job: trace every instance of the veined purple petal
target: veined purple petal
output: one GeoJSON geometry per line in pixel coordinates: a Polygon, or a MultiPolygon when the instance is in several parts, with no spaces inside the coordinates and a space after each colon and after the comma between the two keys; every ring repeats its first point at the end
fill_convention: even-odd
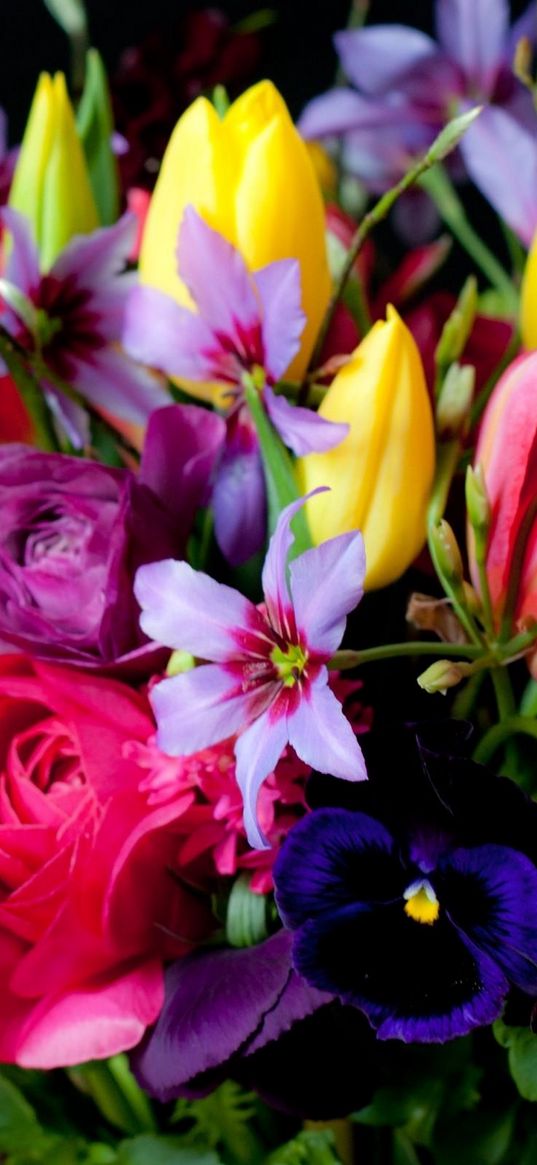
{"type": "Polygon", "coordinates": [[[244,824],[249,844],[256,849],[270,848],[269,843],[262,833],[257,820],[257,803],[259,790],[264,780],[274,769],[288,741],[286,717],[272,717],[270,707],[252,723],[238,738],[235,744],[236,768],[236,779],[242,794],[244,806],[244,824]]]}
{"type": "Polygon", "coordinates": [[[308,495],[287,506],[279,516],[276,528],[270,540],[262,574],[262,587],[271,625],[284,639],[288,639],[292,631],[291,624],[294,620],[287,580],[287,562],[289,551],[295,539],[290,525],[293,517],[304,504],[306,500],[327,487],[319,487],[308,495]]]}
{"type": "Polygon", "coordinates": [[[272,263],[257,271],[253,277],[261,300],[262,310],[262,330],[264,354],[264,368],[269,377],[275,382],[283,376],[300,347],[300,338],[306,322],[306,318],[301,306],[301,290],[300,265],[296,259],[283,259],[272,263]]]}
{"type": "Polygon", "coordinates": [[[469,175],[497,212],[529,247],[537,226],[537,142],[534,135],[525,130],[504,110],[497,106],[489,106],[484,109],[462,139],[460,146],[469,175]],[[516,173],[516,183],[512,178],[516,173]]]}
{"type": "Polygon", "coordinates": [[[63,250],[51,269],[50,276],[61,281],[72,279],[76,288],[98,291],[108,282],[123,271],[126,266],[137,233],[137,221],[133,214],[127,213],[113,226],[100,228],[87,235],[75,236],[63,250]]]}
{"type": "Polygon", "coordinates": [[[173,514],[176,527],[180,524],[185,532],[189,530],[197,509],[208,502],[208,486],[215,463],[225,440],[226,427],[223,418],[199,406],[174,404],[152,412],[147,426],[138,480],[150,488],[169,512],[173,514]]]}
{"type": "Polygon", "coordinates": [[[189,755],[226,739],[241,729],[249,717],[248,701],[236,679],[215,663],[199,666],[188,672],[165,679],[151,690],[150,699],[158,726],[157,737],[158,747],[170,756],[189,755]]]}
{"type": "Polygon", "coordinates": [[[28,220],[21,214],[8,206],[4,206],[0,211],[0,221],[4,227],[11,235],[13,244],[9,254],[5,273],[7,280],[14,284],[18,289],[31,298],[36,291],[40,282],[39,261],[38,251],[32,235],[32,231],[28,220]]]}
{"type": "Polygon", "coordinates": [[[227,561],[234,565],[241,565],[263,546],[266,529],[266,494],[264,473],[256,434],[248,414],[242,419],[236,415],[228,420],[228,440],[216,474],[212,498],[215,526],[215,537],[227,561]]]}
{"type": "MultiPolygon", "coordinates": [[[[260,1028],[255,1037],[245,1050],[247,1056],[253,1055],[272,1041],[278,1039],[293,1026],[334,1000],[333,996],[308,985],[295,971],[291,970],[289,977],[276,1006],[266,1013],[260,1028]]],[[[284,931],[288,941],[286,956],[291,966],[291,956],[292,936],[288,931],[284,931]]],[[[282,958],[284,945],[282,941],[282,958]]]]}
{"type": "Polygon", "coordinates": [[[296,456],[302,456],[312,452],[322,452],[335,447],[342,442],[349,432],[349,425],[326,420],[310,409],[290,404],[285,396],[274,393],[270,387],[266,386],[263,392],[263,399],[270,418],[283,441],[293,452],[296,456]]]}
{"type": "Polygon", "coordinates": [[[330,657],[337,649],[343,637],[347,616],[358,604],[362,598],[366,564],[363,537],[358,531],[338,536],[308,550],[295,559],[289,567],[291,593],[298,626],[305,636],[309,648],[320,654],[330,657]]]}
{"type": "Polygon", "coordinates": [[[169,647],[190,652],[199,658],[217,662],[224,662],[237,656],[236,633],[242,629],[248,631],[259,623],[259,614],[251,602],[234,589],[216,581],[207,574],[195,570],[187,563],[170,559],[141,566],[135,576],[134,593],[142,611],[140,624],[144,632],[152,639],[169,647]]]}
{"type": "Polygon", "coordinates": [[[302,136],[307,140],[340,135],[352,130],[372,130],[376,132],[383,127],[393,126],[394,118],[394,109],[385,103],[376,102],[360,95],[346,88],[336,88],[311,100],[300,116],[298,128],[302,136]]]}
{"type": "Polygon", "coordinates": [[[107,345],[103,348],[88,348],[83,357],[73,359],[72,383],[74,387],[94,405],[136,424],[145,424],[153,410],[170,403],[170,396],[159,379],[137,364],[115,346],[107,345]]]}
{"type": "Polygon", "coordinates": [[[288,714],[287,725],[289,742],[299,757],[314,769],[349,781],[359,781],[367,779],[367,773],[361,748],[339,702],[327,683],[327,673],[324,667],[315,681],[305,691],[293,711],[288,714]]]}
{"type": "Polygon", "coordinates": [[[186,285],[201,315],[212,331],[232,338],[238,348],[242,348],[243,338],[251,332],[259,334],[260,326],[260,313],[252,279],[240,252],[220,234],[208,225],[192,206],[186,206],[180,228],[177,251],[179,273],[186,285]]]}
{"type": "Polygon", "coordinates": [[[436,0],[436,18],[438,39],[449,56],[458,62],[468,82],[484,97],[489,97],[493,89],[499,67],[502,62],[509,26],[509,6],[507,0],[473,0],[469,5],[468,0],[436,0]]]}
{"type": "Polygon", "coordinates": [[[422,65],[424,61],[437,55],[439,51],[434,41],[424,33],[414,28],[399,24],[386,24],[336,33],[334,41],[342,69],[351,82],[365,94],[380,98],[404,81],[405,75],[422,65]]]}
{"type": "Polygon", "coordinates": [[[213,377],[214,372],[212,354],[219,347],[210,328],[202,317],[180,306],[169,296],[151,287],[137,286],[132,290],[127,301],[122,342],[130,356],[173,377],[194,380],[213,377]]]}

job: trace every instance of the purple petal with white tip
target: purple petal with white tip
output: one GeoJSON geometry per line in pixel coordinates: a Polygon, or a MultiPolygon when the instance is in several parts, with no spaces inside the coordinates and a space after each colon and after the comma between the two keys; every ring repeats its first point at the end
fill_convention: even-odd
{"type": "Polygon", "coordinates": [[[306,322],[306,318],[301,306],[301,292],[300,265],[296,259],[284,259],[272,263],[256,272],[253,277],[262,304],[262,331],[264,355],[264,369],[274,383],[283,376],[300,347],[300,339],[306,322]]]}
{"type": "Polygon", "coordinates": [[[150,699],[158,725],[157,738],[158,747],[164,752],[173,756],[189,755],[226,739],[241,729],[248,720],[248,702],[238,681],[217,664],[200,665],[188,672],[165,679],[152,689],[150,699]]]}
{"type": "Polygon", "coordinates": [[[288,713],[287,724],[290,743],[299,757],[315,770],[350,781],[359,781],[367,779],[367,772],[361,748],[336,696],[328,686],[326,669],[322,669],[316,680],[304,692],[292,713],[288,713]]]}
{"type": "Polygon", "coordinates": [[[439,53],[436,44],[430,37],[417,29],[399,24],[388,24],[340,32],[335,35],[334,41],[342,69],[351,82],[366,95],[381,97],[398,86],[408,73],[417,69],[428,59],[435,57],[439,53]]]}
{"type": "Polygon", "coordinates": [[[273,424],[283,441],[293,452],[296,456],[303,456],[313,452],[322,452],[333,448],[342,442],[349,432],[349,425],[326,420],[310,409],[290,404],[285,396],[276,394],[267,386],[262,393],[267,412],[273,424]]]}
{"type": "Polygon", "coordinates": [[[289,569],[291,594],[299,628],[304,634],[309,647],[319,653],[329,657],[337,650],[344,634],[347,615],[356,607],[362,598],[366,564],[363,537],[358,531],[340,535],[304,552],[290,564],[289,569]]]}
{"type": "Polygon", "coordinates": [[[264,780],[274,769],[288,741],[287,725],[285,716],[275,717],[271,708],[256,719],[239,737],[235,745],[236,767],[236,779],[242,794],[244,806],[244,825],[249,843],[254,849],[269,849],[269,843],[261,831],[257,818],[257,803],[259,790],[264,780]]]}

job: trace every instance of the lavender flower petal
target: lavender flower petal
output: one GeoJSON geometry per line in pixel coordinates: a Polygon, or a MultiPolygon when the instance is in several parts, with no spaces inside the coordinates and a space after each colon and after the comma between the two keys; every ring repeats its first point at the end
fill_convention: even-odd
{"type": "Polygon", "coordinates": [[[367,779],[367,773],[361,748],[338,700],[328,685],[326,669],[322,669],[320,675],[304,692],[295,709],[288,716],[288,727],[289,741],[299,757],[314,769],[345,780],[358,781],[367,779]]]}
{"type": "Polygon", "coordinates": [[[160,749],[171,756],[189,755],[228,738],[241,729],[248,718],[248,701],[236,680],[215,663],[199,666],[188,672],[163,680],[152,689],[150,698],[158,725],[157,740],[160,749]]]}
{"type": "Polygon", "coordinates": [[[265,357],[264,366],[266,372],[274,383],[283,376],[300,347],[300,340],[306,320],[301,304],[300,264],[295,259],[284,259],[272,263],[256,272],[252,277],[260,297],[262,309],[262,331],[265,357]]]}
{"type": "Polygon", "coordinates": [[[529,246],[537,225],[537,143],[534,135],[523,129],[503,108],[491,106],[484,109],[461,142],[461,149],[468,172],[479,189],[512,229],[516,232],[525,244],[529,246]],[[516,173],[516,182],[512,181],[516,173]]]}
{"type": "Polygon", "coordinates": [[[274,769],[288,741],[287,727],[285,717],[276,717],[269,709],[257,718],[239,737],[235,745],[236,767],[236,779],[242,794],[244,805],[244,825],[249,843],[253,848],[262,849],[271,847],[261,831],[257,819],[257,800],[260,787],[265,779],[274,769]]]}
{"type": "Polygon", "coordinates": [[[305,634],[307,642],[315,646],[316,651],[329,657],[339,648],[345,629],[346,617],[358,604],[362,598],[365,573],[365,552],[362,534],[358,532],[340,535],[304,552],[290,564],[289,571],[291,592],[300,630],[305,634]]]}
{"type": "Polygon", "coordinates": [[[467,79],[484,97],[491,95],[502,58],[509,27],[509,8],[507,0],[473,0],[470,4],[465,0],[437,0],[436,19],[439,40],[448,55],[459,64],[467,79]]]}
{"type": "Polygon", "coordinates": [[[309,453],[326,451],[340,444],[348,434],[350,426],[345,423],[327,421],[310,409],[290,404],[284,396],[275,394],[270,387],[265,387],[263,395],[264,402],[271,421],[284,442],[296,456],[303,456],[309,453]]]}
{"type": "Polygon", "coordinates": [[[181,307],[169,296],[153,288],[138,285],[132,290],[127,301],[122,339],[126,350],[131,357],[151,367],[157,368],[172,377],[194,380],[209,378],[214,374],[212,355],[217,346],[211,329],[202,317],[181,307]]]}
{"type": "MultiPolygon", "coordinates": [[[[153,410],[169,403],[169,395],[159,379],[138,365],[118,349],[110,345],[103,347],[88,348],[83,356],[71,358],[73,386],[92,404],[136,424],[145,424],[153,410]]],[[[52,356],[49,361],[51,370],[55,370],[52,356]]]]}
{"type": "Polygon", "coordinates": [[[366,95],[382,98],[390,89],[397,87],[408,73],[421,67],[425,61],[436,56],[438,52],[437,46],[431,38],[417,29],[399,24],[389,24],[339,32],[335,35],[334,41],[343,71],[352,83],[366,95]]]}
{"type": "Polygon", "coordinates": [[[40,281],[38,249],[33,239],[29,222],[23,215],[9,207],[5,205],[0,211],[0,222],[12,236],[13,244],[9,252],[5,273],[6,279],[14,284],[21,291],[31,298],[40,281]]]}
{"type": "Polygon", "coordinates": [[[140,622],[143,630],[152,639],[169,647],[188,651],[200,658],[217,662],[229,660],[236,649],[236,632],[241,629],[248,630],[257,625],[259,617],[255,607],[236,590],[218,582],[206,574],[194,570],[189,564],[170,559],[141,567],[136,575],[134,591],[142,611],[140,622]]]}
{"type": "Polygon", "coordinates": [[[177,252],[179,274],[184,281],[200,314],[213,332],[232,337],[241,348],[244,333],[250,330],[257,331],[259,323],[259,309],[250,275],[240,252],[209,226],[192,206],[186,206],[179,233],[177,252]]]}

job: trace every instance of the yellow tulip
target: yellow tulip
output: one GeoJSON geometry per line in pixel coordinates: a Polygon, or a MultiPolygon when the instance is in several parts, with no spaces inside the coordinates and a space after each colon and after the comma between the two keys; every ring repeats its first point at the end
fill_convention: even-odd
{"type": "Polygon", "coordinates": [[[84,153],[77,134],[73,111],[68,95],[64,75],[58,72],[53,78],[44,72],[39,79],[25,131],[9,197],[9,204],[30,220],[39,250],[42,270],[47,271],[74,234],[88,233],[98,227],[99,221],[91,188],[84,153]]]}
{"type": "Polygon", "coordinates": [[[325,484],[331,491],[317,496],[308,509],[309,524],[315,544],[358,527],[364,535],[366,557],[366,589],[387,585],[402,574],[422,547],[426,532],[426,509],[434,474],[435,448],[433,418],[419,351],[408,329],[391,305],[387,312],[387,320],[377,322],[334,379],[320,407],[319,414],[329,421],[348,421],[351,430],[342,443],[330,451],[303,457],[298,464],[299,482],[304,493],[325,484]]]}
{"type": "Polygon", "coordinates": [[[193,306],[177,272],[176,250],[178,231],[186,205],[192,204],[207,222],[238,248],[252,272],[275,260],[294,257],[301,263],[302,303],[307,319],[300,351],[287,373],[294,378],[304,373],[330,295],[330,282],[326,253],[323,203],[319,184],[306,146],[295,128],[282,97],[271,83],[265,80],[242,94],[221,119],[212,104],[203,97],[197,99],[179,120],[166,151],[147,218],[140,256],[140,280],[172,296],[182,305],[193,306]]]}
{"type": "Polygon", "coordinates": [[[521,292],[521,334],[524,347],[531,349],[537,349],[537,232],[533,239],[526,263],[521,292]]]}

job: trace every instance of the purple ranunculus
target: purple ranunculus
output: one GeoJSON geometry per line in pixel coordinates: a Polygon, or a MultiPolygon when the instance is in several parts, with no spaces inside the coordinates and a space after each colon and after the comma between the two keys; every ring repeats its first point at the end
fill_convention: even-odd
{"type": "Polygon", "coordinates": [[[290,958],[291,936],[283,930],[256,946],[238,950],[225,949],[201,951],[179,961],[167,970],[165,1004],[155,1026],[132,1056],[132,1064],[140,1085],[151,1095],[165,1101],[180,1096],[203,1096],[229,1076],[260,1093],[273,1106],[314,1119],[328,1119],[343,1115],[368,1103],[378,1083],[378,1049],[372,1029],[358,1009],[343,1006],[332,996],[308,986],[292,968],[290,958]]]}
{"type": "Polygon", "coordinates": [[[367,778],[360,747],[339,702],[329,686],[327,665],[343,638],[347,615],[362,599],[365,558],[362,535],[357,531],[343,534],[304,552],[288,565],[287,560],[293,541],[291,522],[305,498],[283,509],[268,549],[262,576],[264,603],[260,609],[238,592],[183,562],[161,561],[139,569],[134,589],[142,611],[141,628],[158,643],[188,651],[201,659],[212,661],[156,684],[151,695],[158,726],[158,746],[169,755],[188,755],[235,735],[236,777],[243,796],[245,828],[251,845],[262,849],[267,843],[260,830],[256,812],[259,787],[274,767],[288,742],[306,764],[352,782],[367,778]]]}
{"type": "Polygon", "coordinates": [[[139,629],[139,609],[133,593],[133,578],[138,566],[172,554],[182,556],[197,506],[205,501],[210,474],[223,438],[223,420],[196,406],[172,406],[154,412],[150,420],[139,474],[59,454],[48,454],[24,445],[0,446],[0,638],[41,658],[61,660],[80,666],[106,668],[119,666],[140,672],[150,670],[154,648],[139,629]]]}
{"type": "Polygon", "coordinates": [[[397,734],[382,747],[380,759],[368,756],[368,785],[340,788],[340,783],[315,777],[309,797],[315,807],[286,836],[274,868],[277,905],[286,926],[294,933],[292,964],[311,986],[334,994],[365,1012],[380,1038],[411,1042],[444,1042],[498,1019],[511,986],[534,998],[537,991],[537,807],[509,780],[494,777],[462,755],[460,737],[464,724],[452,728],[435,726],[418,733],[419,766],[397,734]]]}
{"type": "Polygon", "coordinates": [[[295,259],[278,260],[251,274],[238,250],[206,223],[191,205],[184,212],[178,238],[178,270],[198,311],[194,312],[178,305],[172,297],[147,285],[134,288],[128,301],[123,341],[131,356],[180,380],[217,384],[225,390],[227,429],[226,447],[216,477],[213,502],[216,538],[227,559],[235,566],[245,561],[262,546],[265,533],[265,484],[257,436],[244,397],[245,382],[255,383],[271,421],[285,444],[298,456],[328,449],[341,442],[348,432],[348,425],[326,421],[308,408],[294,406],[272,388],[283,377],[299,347],[305,319],[301,306],[300,267],[295,259]]]}
{"type": "Polygon", "coordinates": [[[313,100],[303,112],[298,127],[307,139],[343,136],[343,163],[374,191],[380,192],[397,180],[418,154],[425,151],[448,120],[471,105],[481,104],[485,108],[463,138],[459,151],[469,176],[525,243],[529,242],[537,223],[535,116],[531,95],[514,75],[512,67],[516,43],[523,35],[536,42],[537,20],[534,2],[510,29],[508,0],[435,0],[437,41],[419,30],[399,24],[378,25],[336,33],[335,42],[342,67],[354,88],[337,88],[313,100]]]}
{"type": "Polygon", "coordinates": [[[169,402],[169,395],[157,378],[131,360],[119,347],[126,301],[136,275],[124,272],[136,229],[134,216],[126,215],[114,225],[71,240],[46,274],[40,272],[38,251],[26,219],[10,207],[0,210],[0,222],[12,238],[1,286],[0,323],[25,350],[50,405],[75,447],[81,447],[89,438],[87,415],[62,387],[72,388],[96,408],[130,422],[144,425],[153,410],[169,402]]]}

